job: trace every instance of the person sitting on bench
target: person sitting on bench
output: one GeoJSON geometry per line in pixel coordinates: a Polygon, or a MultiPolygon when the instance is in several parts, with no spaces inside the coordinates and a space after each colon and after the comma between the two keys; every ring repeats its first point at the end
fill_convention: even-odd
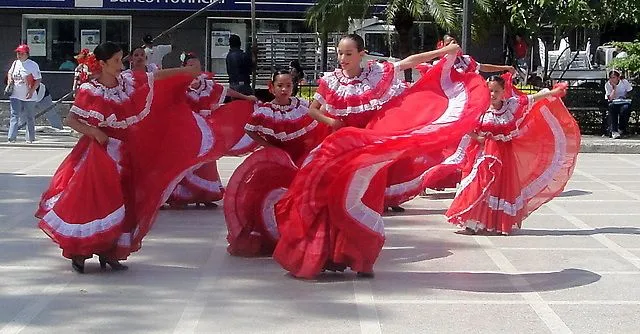
{"type": "Polygon", "coordinates": [[[616,70],[609,71],[609,79],[605,85],[605,97],[608,102],[608,114],[609,130],[613,139],[618,139],[624,134],[628,134],[628,125],[630,114],[631,99],[626,98],[628,94],[632,89],[632,84],[627,80],[621,78],[621,74],[616,70]]]}

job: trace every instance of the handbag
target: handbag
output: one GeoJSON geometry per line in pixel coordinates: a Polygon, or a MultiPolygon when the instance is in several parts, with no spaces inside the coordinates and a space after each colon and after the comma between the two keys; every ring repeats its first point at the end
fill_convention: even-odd
{"type": "Polygon", "coordinates": [[[8,74],[11,79],[11,81],[6,86],[4,90],[4,92],[5,96],[10,97],[13,92],[14,86],[14,82],[12,78],[13,72],[15,66],[15,62],[17,61],[15,61],[13,62],[8,74]]]}

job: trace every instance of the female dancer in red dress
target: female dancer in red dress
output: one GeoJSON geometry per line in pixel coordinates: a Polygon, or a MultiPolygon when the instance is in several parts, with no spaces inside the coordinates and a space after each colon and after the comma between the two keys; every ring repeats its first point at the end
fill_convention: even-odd
{"type": "Polygon", "coordinates": [[[43,194],[36,217],[40,218],[39,227],[60,246],[64,257],[71,259],[73,270],[83,274],[85,260],[98,253],[102,269],[108,265],[114,270],[123,270],[128,268],[118,262],[141,247],[141,241],[151,227],[159,208],[184,174],[195,166],[216,159],[228,149],[223,142],[215,140],[213,129],[198,115],[194,115],[177,92],[182,92],[200,71],[192,67],[162,70],[152,74],[136,71],[122,73],[122,51],[118,45],[108,42],[97,46],[94,52],[98,67],[92,70],[100,73],[97,79],[81,84],[66,124],[84,135],[56,172],[49,187],[43,194]]]}
{"type": "Polygon", "coordinates": [[[340,41],[338,54],[342,69],[325,75],[321,80],[316,97],[310,108],[310,116],[339,130],[326,138],[318,148],[312,151],[281,200],[276,203],[275,214],[280,237],[273,254],[275,260],[296,277],[312,278],[324,269],[341,271],[348,267],[364,276],[372,276],[374,263],[384,245],[384,226],[381,215],[383,209],[388,167],[402,158],[410,158],[404,154],[413,149],[441,151],[473,129],[482,112],[487,109],[489,95],[483,79],[475,73],[460,73],[452,69],[454,58],[450,56],[435,66],[415,84],[410,87],[400,79],[404,70],[436,57],[456,53],[460,48],[456,45],[409,57],[397,63],[369,63],[365,69],[359,68],[363,52],[362,38],[349,36],[340,41]]]}
{"type": "Polygon", "coordinates": [[[273,101],[266,103],[257,103],[250,119],[245,128],[248,135],[265,148],[252,154],[236,169],[229,182],[224,202],[225,217],[229,233],[227,239],[229,243],[228,252],[233,255],[254,256],[271,255],[278,238],[278,234],[273,211],[274,206],[289,185],[306,155],[325,138],[329,131],[327,126],[319,123],[308,115],[309,102],[292,96],[294,77],[287,71],[282,70],[275,73],[270,84],[270,91],[275,97],[273,101]]]}
{"type": "MultiPolygon", "coordinates": [[[[226,140],[231,137],[238,137],[238,133],[243,133],[243,128],[252,110],[246,107],[246,103],[231,102],[219,111],[227,96],[237,99],[256,102],[255,96],[248,96],[227,88],[213,80],[213,73],[201,73],[191,84],[186,91],[187,100],[193,112],[207,118],[212,122],[223,122],[226,130],[220,133],[218,137],[227,136],[226,140]],[[214,121],[211,118],[219,118],[221,113],[230,113],[226,120],[218,119],[214,121]]],[[[177,209],[184,209],[190,204],[195,204],[198,208],[201,204],[205,207],[212,208],[217,206],[214,202],[222,199],[224,191],[218,172],[216,161],[205,164],[192,172],[187,173],[185,177],[176,187],[167,202],[170,208],[177,209]]],[[[184,53],[182,67],[190,66],[201,70],[201,63],[196,53],[184,53]]]]}
{"type": "Polygon", "coordinates": [[[155,64],[147,64],[147,56],[145,52],[143,47],[137,47],[131,51],[131,53],[128,58],[130,65],[130,70],[132,71],[155,72],[159,70],[159,67],[155,64]]]}
{"type": "Polygon", "coordinates": [[[560,84],[552,90],[545,90],[533,95],[524,95],[511,86],[511,77],[508,73],[505,77],[494,76],[487,81],[491,95],[491,106],[481,118],[480,127],[461,143],[457,156],[451,156],[450,161],[466,161],[463,178],[455,198],[446,214],[449,221],[464,228],[459,233],[468,234],[485,233],[509,235],[514,227],[519,228],[522,222],[528,215],[560,193],[572,175],[580,145],[580,133],[577,124],[564,105],[559,97],[565,94],[566,84],[560,84]]]}
{"type": "MultiPolygon", "coordinates": [[[[409,158],[403,159],[389,168],[389,176],[387,188],[385,192],[385,207],[390,207],[395,211],[404,211],[399,205],[410,200],[428,188],[434,189],[455,188],[461,179],[461,168],[450,169],[446,175],[436,175],[427,172],[430,168],[440,164],[455,152],[458,147],[458,142],[440,152],[434,152],[430,150],[421,154],[417,152],[407,152],[409,158]],[[426,175],[429,175],[429,179],[425,179],[426,175]]],[[[467,72],[484,73],[508,71],[515,74],[515,70],[512,66],[477,63],[471,56],[459,52],[453,67],[463,73],[467,72]]],[[[438,48],[453,44],[459,44],[451,35],[445,35],[444,40],[438,43],[438,48]]],[[[433,65],[427,63],[419,64],[419,69],[422,74],[426,74],[433,65]]]]}

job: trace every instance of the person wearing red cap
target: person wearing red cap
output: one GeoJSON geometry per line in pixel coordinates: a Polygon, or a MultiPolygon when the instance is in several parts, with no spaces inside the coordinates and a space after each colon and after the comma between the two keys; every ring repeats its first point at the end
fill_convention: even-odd
{"type": "Polygon", "coordinates": [[[41,75],[39,67],[37,63],[29,59],[29,46],[25,44],[21,44],[15,49],[16,55],[16,59],[11,66],[7,76],[7,87],[11,87],[10,104],[11,115],[8,136],[8,142],[15,142],[18,131],[18,122],[21,117],[26,120],[27,128],[27,142],[32,143],[35,139],[35,107],[38,101],[36,92],[41,80],[41,75]]]}

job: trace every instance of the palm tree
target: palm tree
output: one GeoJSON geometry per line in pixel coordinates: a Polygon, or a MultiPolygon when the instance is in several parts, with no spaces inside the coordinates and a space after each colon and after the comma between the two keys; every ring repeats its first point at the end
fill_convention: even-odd
{"type": "MultiPolygon", "coordinates": [[[[323,34],[333,31],[344,31],[348,26],[349,19],[363,18],[370,14],[375,5],[386,5],[384,12],[388,23],[394,25],[399,37],[399,57],[405,57],[410,55],[412,46],[411,33],[415,20],[432,20],[442,29],[449,31],[458,31],[461,25],[462,0],[390,0],[386,1],[378,0],[319,0],[307,13],[308,23],[317,25],[318,31],[323,34]]],[[[491,0],[474,0],[474,14],[481,15],[491,11],[491,0]]]]}

